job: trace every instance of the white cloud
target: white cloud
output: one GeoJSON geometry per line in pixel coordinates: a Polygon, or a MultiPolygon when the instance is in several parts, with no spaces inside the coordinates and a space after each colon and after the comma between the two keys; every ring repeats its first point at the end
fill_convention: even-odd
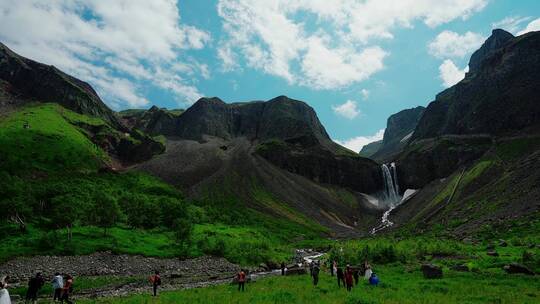
{"type": "Polygon", "coordinates": [[[243,57],[246,66],[280,77],[292,84],[299,84],[318,89],[333,89],[347,86],[364,80],[384,68],[384,59],[389,53],[378,45],[381,39],[392,39],[395,29],[411,27],[419,20],[431,28],[458,18],[465,19],[484,8],[488,0],[404,0],[398,1],[362,0],[309,0],[287,1],[283,0],[265,1],[237,0],[220,0],[218,4],[218,14],[223,20],[223,31],[227,34],[219,43],[218,57],[222,60],[223,70],[228,71],[241,67],[239,60],[243,57]]]}
{"type": "Polygon", "coordinates": [[[366,89],[362,89],[360,93],[361,93],[363,99],[366,100],[369,98],[370,92],[370,91],[366,89]]]}
{"type": "MultiPolygon", "coordinates": [[[[143,106],[147,104],[137,80],[144,79],[157,86],[164,80],[154,77],[157,68],[165,70],[176,62],[184,49],[201,49],[210,39],[209,34],[197,28],[179,23],[180,13],[175,1],[169,0],[141,1],[131,0],[107,1],[94,0],[88,1],[77,0],[67,1],[9,0],[0,2],[0,39],[15,51],[26,57],[53,65],[96,86],[97,91],[109,104],[118,105],[143,106]]],[[[196,88],[185,78],[176,78],[171,74],[165,78],[183,82],[169,87],[185,87],[187,91],[173,90],[181,101],[191,101],[194,91],[200,96],[196,88]]]]}
{"type": "Polygon", "coordinates": [[[517,33],[517,35],[521,35],[532,31],[540,31],[540,18],[537,18],[529,23],[526,27],[526,28],[521,31],[517,33]]]}
{"type": "Polygon", "coordinates": [[[476,50],[481,46],[485,39],[482,35],[475,33],[469,31],[462,35],[455,32],[445,30],[437,35],[435,39],[428,44],[428,49],[430,54],[438,58],[444,59],[447,58],[462,58],[476,50]]]}
{"type": "Polygon", "coordinates": [[[334,141],[343,146],[344,146],[353,151],[358,152],[366,145],[373,142],[378,141],[383,139],[385,129],[381,129],[374,134],[370,136],[360,136],[356,137],[346,140],[340,141],[342,140],[334,140],[334,141]]]}
{"type": "Polygon", "coordinates": [[[509,16],[499,21],[492,23],[491,26],[493,29],[500,28],[515,34],[522,28],[522,24],[527,21],[531,19],[531,17],[509,16]]]}
{"type": "Polygon", "coordinates": [[[460,81],[464,78],[465,74],[468,70],[468,66],[461,70],[456,66],[452,60],[446,59],[439,67],[439,75],[443,82],[443,87],[448,87],[452,86],[460,81]]]}
{"type": "Polygon", "coordinates": [[[338,115],[342,116],[348,119],[353,119],[359,115],[361,110],[357,109],[357,102],[352,100],[347,100],[346,102],[340,105],[336,106],[332,106],[333,111],[338,115]]]}

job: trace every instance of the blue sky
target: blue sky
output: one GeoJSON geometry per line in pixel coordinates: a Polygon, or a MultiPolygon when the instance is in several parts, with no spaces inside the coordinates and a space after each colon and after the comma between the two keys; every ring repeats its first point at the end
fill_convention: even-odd
{"type": "Polygon", "coordinates": [[[369,0],[299,0],[295,1],[231,0],[214,1],[206,0],[175,0],[61,1],[4,0],[0,4],[0,41],[22,55],[60,68],[92,84],[106,103],[116,110],[128,108],[149,108],[152,104],[170,108],[185,108],[202,96],[217,96],[227,102],[267,100],[282,94],[305,101],[313,107],[332,138],[355,150],[370,141],[380,138],[388,116],[403,109],[428,104],[438,92],[460,80],[465,72],[470,54],[481,45],[495,27],[503,28],[515,34],[540,29],[540,1],[530,0],[414,0],[391,1],[369,0]]]}

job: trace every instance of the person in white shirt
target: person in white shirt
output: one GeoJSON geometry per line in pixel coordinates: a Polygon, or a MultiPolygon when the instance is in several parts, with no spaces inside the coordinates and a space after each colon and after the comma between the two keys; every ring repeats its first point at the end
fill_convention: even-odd
{"type": "Polygon", "coordinates": [[[0,304],[11,304],[11,301],[9,293],[7,289],[8,285],[7,283],[9,279],[9,277],[8,276],[4,276],[0,281],[0,304]]]}
{"type": "Polygon", "coordinates": [[[63,285],[64,287],[63,281],[63,277],[57,272],[53,278],[52,282],[52,286],[54,291],[54,294],[53,301],[59,300],[60,301],[61,300],[63,285]]]}

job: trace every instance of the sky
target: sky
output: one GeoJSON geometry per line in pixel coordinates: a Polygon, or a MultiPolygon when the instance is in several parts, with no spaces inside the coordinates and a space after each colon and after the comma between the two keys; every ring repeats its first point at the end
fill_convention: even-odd
{"type": "Polygon", "coordinates": [[[540,29],[540,0],[315,0],[151,0],[0,0],[0,41],[21,55],[59,68],[91,84],[107,105],[116,110],[131,108],[148,108],[152,105],[170,108],[187,108],[203,96],[216,96],[227,102],[266,100],[281,95],[304,101],[314,108],[331,138],[353,150],[359,151],[363,145],[382,138],[388,116],[401,110],[427,104],[434,100],[436,94],[464,78],[470,55],[482,44],[494,28],[502,28],[516,35],[540,29]]]}

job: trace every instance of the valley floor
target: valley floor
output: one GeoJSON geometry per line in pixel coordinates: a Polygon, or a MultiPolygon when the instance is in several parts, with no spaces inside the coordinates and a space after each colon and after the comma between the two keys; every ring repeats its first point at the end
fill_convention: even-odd
{"type": "Polygon", "coordinates": [[[148,294],[95,300],[88,299],[79,301],[79,303],[538,303],[540,299],[540,281],[538,277],[521,275],[509,275],[502,273],[488,275],[483,273],[446,271],[444,279],[434,280],[428,280],[424,279],[419,269],[410,269],[406,267],[396,265],[376,267],[382,283],[377,287],[369,286],[364,280],[349,293],[343,288],[338,288],[334,278],[324,272],[317,287],[312,286],[309,275],[266,278],[247,284],[245,293],[238,292],[235,286],[229,284],[177,291],[169,291],[161,293],[156,299],[148,294]]]}

